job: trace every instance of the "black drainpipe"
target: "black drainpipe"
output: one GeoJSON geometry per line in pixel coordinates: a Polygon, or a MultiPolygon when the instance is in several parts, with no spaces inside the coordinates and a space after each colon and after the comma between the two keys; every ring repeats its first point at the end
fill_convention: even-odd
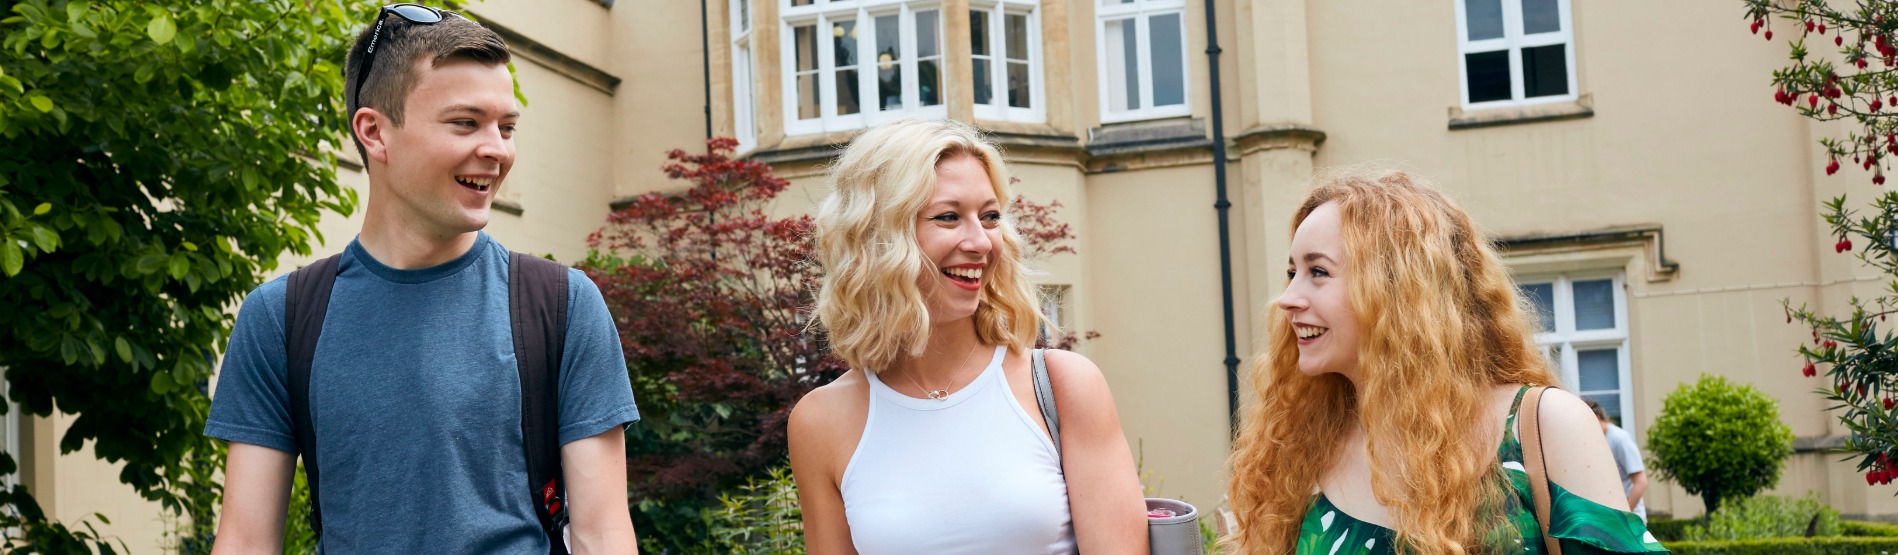
{"type": "Polygon", "coordinates": [[[703,62],[704,110],[705,134],[706,140],[713,137],[710,80],[710,60],[708,16],[706,0],[700,0],[701,16],[701,27],[703,62]]]}
{"type": "Polygon", "coordinates": [[[1226,137],[1223,130],[1223,107],[1220,74],[1219,55],[1222,51],[1217,40],[1217,20],[1214,0],[1205,0],[1207,46],[1206,52],[1209,64],[1213,150],[1216,192],[1215,206],[1218,216],[1224,327],[1225,353],[1224,361],[1228,391],[1230,433],[1238,429],[1239,388],[1237,368],[1240,361],[1236,353],[1233,279],[1229,217],[1228,212],[1231,205],[1227,196],[1227,164],[1226,137]]]}

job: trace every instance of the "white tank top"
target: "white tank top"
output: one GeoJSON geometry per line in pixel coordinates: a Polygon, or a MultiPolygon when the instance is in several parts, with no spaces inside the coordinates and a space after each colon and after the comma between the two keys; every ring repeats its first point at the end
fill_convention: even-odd
{"type": "Polygon", "coordinates": [[[853,543],[860,555],[907,554],[1069,554],[1076,550],[1065,481],[1053,443],[1012,395],[1001,366],[1007,348],[999,346],[989,364],[971,384],[942,400],[910,398],[886,386],[871,372],[865,372],[871,393],[864,433],[841,479],[840,490],[853,543]]]}

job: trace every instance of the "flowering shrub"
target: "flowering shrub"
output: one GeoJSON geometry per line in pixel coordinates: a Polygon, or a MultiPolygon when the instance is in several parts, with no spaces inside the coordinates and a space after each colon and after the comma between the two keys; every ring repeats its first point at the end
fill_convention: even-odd
{"type": "MultiPolygon", "coordinates": [[[[1893,160],[1898,158],[1898,71],[1898,4],[1875,0],[1850,2],[1745,0],[1749,30],[1771,41],[1776,26],[1790,39],[1791,65],[1773,72],[1774,99],[1815,120],[1848,122],[1844,138],[1827,137],[1820,140],[1830,158],[1825,169],[1829,176],[1841,171],[1845,159],[1870,175],[1870,182],[1882,187],[1893,160]]],[[[1796,321],[1812,331],[1812,343],[1798,349],[1806,362],[1799,370],[1805,377],[1824,377],[1820,391],[1850,433],[1844,448],[1857,454],[1857,467],[1869,484],[1886,484],[1898,478],[1891,456],[1898,445],[1898,379],[1891,370],[1898,341],[1880,328],[1898,304],[1898,192],[1884,190],[1873,199],[1869,215],[1848,208],[1843,194],[1826,203],[1822,212],[1835,252],[1856,255],[1862,262],[1893,278],[1889,291],[1868,299],[1852,298],[1844,315],[1818,313],[1805,306],[1785,306],[1788,324],[1796,321]]]]}

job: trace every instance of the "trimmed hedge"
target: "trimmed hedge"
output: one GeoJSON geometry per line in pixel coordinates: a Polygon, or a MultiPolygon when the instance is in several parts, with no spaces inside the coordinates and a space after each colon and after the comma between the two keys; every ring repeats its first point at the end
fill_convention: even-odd
{"type": "Polygon", "coordinates": [[[1693,519],[1651,518],[1647,524],[1647,528],[1652,535],[1659,540],[1665,542],[1680,541],[1684,538],[1685,528],[1700,521],[1693,519]]]}
{"type": "Polygon", "coordinates": [[[1898,537],[1898,525],[1885,523],[1843,520],[1840,527],[1841,534],[1845,536],[1870,537],[1898,537]]]}
{"type": "Polygon", "coordinates": [[[1891,553],[1898,553],[1898,537],[1841,537],[1781,538],[1754,540],[1693,542],[1673,542],[1664,544],[1673,555],[1861,555],[1891,553]]]}

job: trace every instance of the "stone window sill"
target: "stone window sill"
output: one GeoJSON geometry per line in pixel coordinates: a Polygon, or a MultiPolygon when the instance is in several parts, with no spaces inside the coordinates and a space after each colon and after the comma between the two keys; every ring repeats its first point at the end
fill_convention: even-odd
{"type": "Polygon", "coordinates": [[[1458,106],[1449,108],[1448,130],[1457,130],[1589,118],[1593,117],[1592,95],[1584,94],[1574,101],[1466,112],[1458,106]]]}

